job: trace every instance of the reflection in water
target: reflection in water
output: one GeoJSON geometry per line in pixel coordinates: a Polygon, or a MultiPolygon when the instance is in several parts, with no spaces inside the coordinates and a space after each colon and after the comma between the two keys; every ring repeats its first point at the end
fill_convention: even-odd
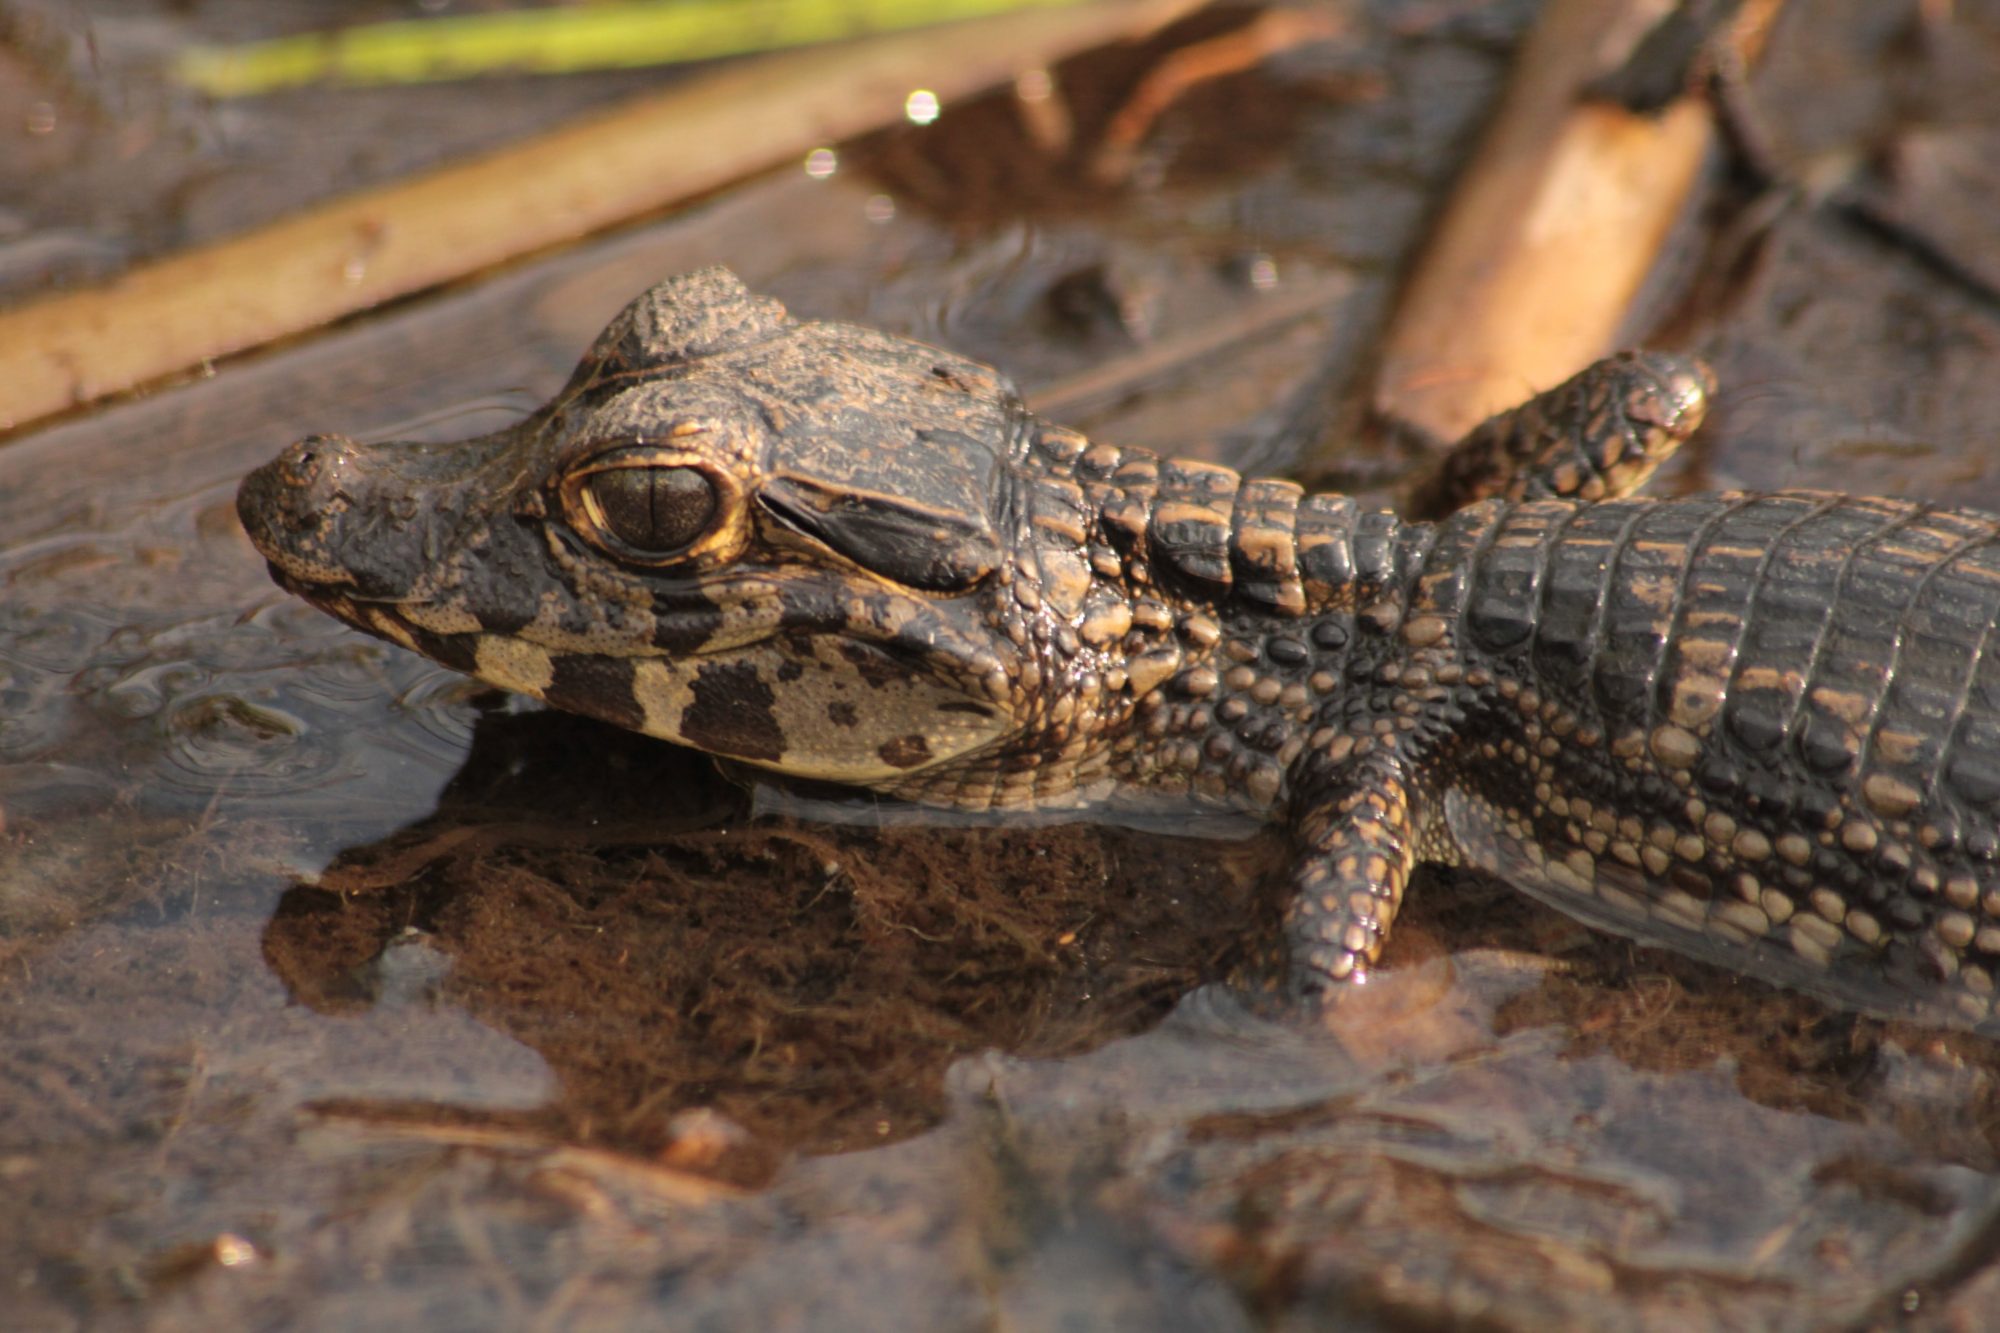
{"type": "MultiPolygon", "coordinates": [[[[563,714],[481,717],[470,757],[430,818],[373,846],[345,854],[314,884],[289,890],[266,931],[263,953],[294,997],[332,1015],[368,1009],[388,995],[431,994],[539,1051],[561,1078],[561,1098],[513,1127],[650,1154],[672,1149],[691,1109],[750,1131],[765,1170],[786,1150],[828,1151],[899,1138],[934,1123],[943,1108],[942,1076],[951,1060],[989,1048],[1043,1054],[1086,1048],[1150,1023],[1180,990],[1219,973],[1253,915],[1243,910],[1249,882],[1274,859],[1275,840],[1210,844],[1093,827],[822,828],[780,819],[742,823],[747,801],[698,756],[563,714]]],[[[346,1100],[344,1115],[389,1114],[346,1100]]],[[[423,1116],[451,1121],[460,1111],[440,1106],[423,1116]]]]}
{"type": "MultiPolygon", "coordinates": [[[[1248,884],[1281,848],[1072,827],[906,828],[894,810],[874,828],[756,817],[694,757],[568,716],[482,716],[469,761],[426,821],[342,858],[315,886],[291,889],[263,933],[264,955],[293,997],[340,1022],[416,1009],[461,1017],[538,1053],[555,1078],[544,1104],[380,1096],[321,1077],[312,1107],[357,1142],[476,1152],[390,1207],[410,1226],[436,1225],[461,1191],[556,1193],[566,1210],[519,1232],[489,1218],[532,1289],[564,1280],[537,1240],[554,1228],[586,1247],[637,1234],[645,1241],[605,1282],[638,1307],[726,1319],[862,1316],[874,1300],[951,1325],[996,1307],[1033,1326],[1125,1314],[1147,1327],[1230,1327],[1266,1298],[1318,1320],[1385,1306],[1421,1319],[1573,1327],[1641,1307],[1687,1319],[1803,1326],[1862,1318],[1986,1268],[2000,1227],[2000,1057],[1978,1038],[1888,1027],[1574,927],[1493,883],[1435,875],[1414,894],[1398,957],[1320,1031],[1253,1018],[1215,978],[1258,915],[1248,884]],[[1209,857],[1221,857],[1237,887],[1217,897],[1209,857]],[[808,1302],[799,1274],[825,1275],[808,1302]]],[[[386,1247],[413,1298],[438,1281],[386,1247]]]]}

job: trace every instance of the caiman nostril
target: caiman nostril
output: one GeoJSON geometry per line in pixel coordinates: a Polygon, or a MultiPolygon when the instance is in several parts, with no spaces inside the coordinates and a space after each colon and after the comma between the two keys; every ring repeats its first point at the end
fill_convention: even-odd
{"type": "Polygon", "coordinates": [[[309,485],[318,480],[335,475],[360,452],[361,447],[352,440],[342,436],[329,434],[315,434],[301,439],[283,453],[278,461],[295,484],[309,485]]]}
{"type": "Polygon", "coordinates": [[[252,471],[240,485],[236,503],[239,519],[254,542],[269,555],[273,546],[297,540],[302,534],[320,531],[326,520],[330,502],[352,483],[353,465],[362,447],[339,435],[316,434],[297,441],[268,463],[252,471]]]}

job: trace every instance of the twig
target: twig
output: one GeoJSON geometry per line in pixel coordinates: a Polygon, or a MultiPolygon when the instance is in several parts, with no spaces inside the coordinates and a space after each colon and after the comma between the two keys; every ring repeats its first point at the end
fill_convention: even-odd
{"type": "Polygon", "coordinates": [[[1149,31],[1191,8],[1195,0],[1101,0],[1075,9],[1007,15],[830,49],[790,53],[732,67],[474,161],[362,193],[238,237],[138,268],[100,287],[43,298],[0,315],[0,431],[266,343],[656,210],[899,116],[907,93],[921,83],[947,103],[1082,49],[1149,31]]]}
{"type": "MultiPolygon", "coordinates": [[[[1376,411],[1435,439],[1453,440],[1494,412],[1558,382],[1612,349],[1634,299],[1684,209],[1714,136],[1714,117],[1704,99],[1690,91],[1652,117],[1583,94],[1641,40],[1661,7],[1638,0],[1552,0],[1524,49],[1494,125],[1468,169],[1407,286],[1385,341],[1375,400],[1376,411]]],[[[1760,39],[1779,0],[1747,0],[1733,30],[1739,44],[1760,39]]]]}

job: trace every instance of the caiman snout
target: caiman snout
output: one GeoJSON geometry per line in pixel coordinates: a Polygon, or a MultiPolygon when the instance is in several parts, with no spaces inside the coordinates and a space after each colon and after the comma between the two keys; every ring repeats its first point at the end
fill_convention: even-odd
{"type": "Polygon", "coordinates": [[[237,512],[249,538],[275,569],[295,582],[330,587],[367,599],[393,600],[405,594],[418,569],[422,504],[411,493],[399,469],[383,467],[384,452],[396,446],[364,445],[340,435],[313,435],[300,440],[246,477],[238,490],[237,512]]]}
{"type": "Polygon", "coordinates": [[[333,502],[344,499],[342,486],[351,484],[361,446],[346,437],[335,435],[311,435],[291,445],[270,462],[251,472],[240,485],[237,502],[238,516],[261,550],[265,547],[264,531],[280,541],[287,534],[317,527],[333,502]]]}

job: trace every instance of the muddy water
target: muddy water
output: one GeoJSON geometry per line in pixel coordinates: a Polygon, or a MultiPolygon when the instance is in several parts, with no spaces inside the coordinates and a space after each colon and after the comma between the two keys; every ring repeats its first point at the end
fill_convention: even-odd
{"type": "MultiPolygon", "coordinates": [[[[1989,1042],[1874,1023],[1575,926],[1484,880],[1423,879],[1381,977],[1320,1032],[1255,1019],[1212,983],[1271,918],[1256,882],[1279,850],[1270,838],[1016,820],[952,826],[824,792],[744,793],[693,756],[516,704],[327,622],[270,586],[229,508],[237,477],[306,430],[447,438],[481,431],[552,390],[601,320],[660,273],[721,259],[805,313],[870,319],[1003,362],[1053,411],[1109,437],[1287,468],[1341,416],[1407,241],[1501,68],[1506,16],[1418,22],[1414,6],[1334,52],[1302,52],[1233,90],[1259,152],[1206,144],[1222,103],[1164,127],[1158,178],[1104,198],[995,168],[1030,156],[992,107],[850,148],[832,180],[763,180],[683,216],[0,447],[0,1326],[749,1326],[1222,1328],[1486,1322],[1495,1326],[1977,1326],[2000,1299],[2000,1064],[1989,1042]]],[[[1717,425],[1668,484],[1836,485],[2000,505],[1983,443],[2000,425],[1993,307],[1974,286],[1814,200],[1719,189],[1668,328],[1714,357],[1727,390],[1717,425]]],[[[1830,6],[1781,30],[1768,75],[1779,151],[1808,166],[1861,142],[1904,145],[1901,173],[1860,173],[1850,184],[1975,270],[2000,252],[1976,226],[1989,128],[1963,42],[1924,45],[1869,6],[1830,6]]],[[[1367,447],[1339,455],[1353,482],[1385,485],[1402,459],[1367,447]]]]}

